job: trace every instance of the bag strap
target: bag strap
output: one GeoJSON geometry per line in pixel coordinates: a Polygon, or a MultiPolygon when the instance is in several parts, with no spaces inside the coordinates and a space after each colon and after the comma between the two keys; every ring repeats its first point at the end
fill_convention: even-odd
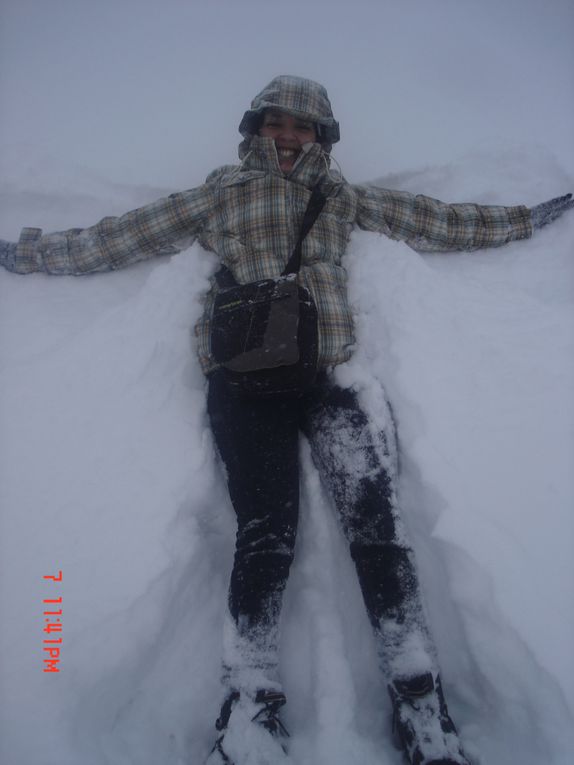
{"type": "Polygon", "coordinates": [[[291,256],[286,266],[281,275],[284,276],[298,273],[301,265],[302,249],[302,245],[303,241],[311,229],[324,206],[326,202],[326,198],[318,187],[314,187],[305,212],[298,240],[291,256]]]}
{"type": "MultiPolygon", "coordinates": [[[[318,187],[314,187],[306,209],[304,215],[298,239],[292,254],[281,276],[298,273],[301,265],[302,249],[302,245],[303,241],[311,229],[324,206],[326,202],[326,198],[318,187]]],[[[218,285],[222,289],[227,289],[238,285],[231,271],[226,266],[222,266],[215,275],[218,285]]]]}

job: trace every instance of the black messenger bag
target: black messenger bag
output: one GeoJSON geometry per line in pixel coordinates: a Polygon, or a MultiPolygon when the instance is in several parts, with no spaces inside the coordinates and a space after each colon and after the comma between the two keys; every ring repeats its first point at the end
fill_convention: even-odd
{"type": "Polygon", "coordinates": [[[297,283],[297,275],[300,268],[302,243],[327,200],[316,187],[312,193],[305,213],[299,238],[290,260],[279,278],[262,280],[240,285],[225,266],[215,275],[221,290],[216,294],[211,325],[211,352],[216,363],[220,365],[230,390],[240,395],[252,397],[264,397],[300,395],[312,385],[317,374],[318,338],[317,309],[309,291],[297,283]]]}

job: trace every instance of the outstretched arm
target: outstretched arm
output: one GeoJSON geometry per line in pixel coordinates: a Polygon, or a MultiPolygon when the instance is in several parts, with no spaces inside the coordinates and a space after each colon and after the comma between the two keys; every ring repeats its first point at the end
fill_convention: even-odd
{"type": "Polygon", "coordinates": [[[18,244],[0,241],[0,265],[11,271],[22,274],[39,271],[55,274],[68,274],[77,275],[117,269],[154,256],[175,253],[189,245],[202,228],[212,205],[212,188],[208,183],[195,189],[175,194],[127,213],[120,217],[106,217],[94,226],[84,229],[75,229],[43,235],[40,229],[24,228],[18,244]]]}
{"type": "Polygon", "coordinates": [[[534,229],[546,224],[573,206],[570,194],[530,209],[525,206],[494,206],[471,204],[447,204],[429,197],[375,187],[355,186],[359,196],[357,222],[360,227],[372,231],[378,231],[392,238],[404,241],[418,251],[436,252],[473,250],[481,248],[499,246],[512,241],[531,237],[534,229]]]}

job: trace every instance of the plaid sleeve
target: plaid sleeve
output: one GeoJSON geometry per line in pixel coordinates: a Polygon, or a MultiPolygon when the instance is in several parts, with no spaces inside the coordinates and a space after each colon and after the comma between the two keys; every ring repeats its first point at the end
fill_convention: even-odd
{"type": "Polygon", "coordinates": [[[106,217],[94,226],[84,229],[74,229],[42,235],[41,229],[29,228],[23,229],[18,246],[15,261],[15,270],[19,273],[42,271],[53,274],[68,274],[77,275],[118,269],[157,255],[173,254],[190,245],[203,226],[212,204],[212,185],[206,184],[191,190],[178,193],[127,213],[120,217],[106,217]]]}
{"type": "Polygon", "coordinates": [[[456,204],[447,204],[429,197],[375,187],[357,186],[359,199],[357,224],[365,230],[381,232],[394,239],[404,241],[416,250],[431,252],[471,250],[499,246],[511,241],[528,238],[532,235],[531,213],[526,206],[487,206],[470,203],[456,204]]]}

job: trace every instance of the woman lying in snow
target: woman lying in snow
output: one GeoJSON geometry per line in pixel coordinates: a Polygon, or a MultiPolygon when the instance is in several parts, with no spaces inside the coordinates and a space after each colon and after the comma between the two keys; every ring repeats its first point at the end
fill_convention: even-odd
{"type": "Polygon", "coordinates": [[[39,229],[24,229],[18,244],[0,241],[0,264],[16,273],[84,274],[120,268],[153,256],[178,252],[196,240],[219,256],[222,264],[206,300],[204,313],[196,328],[200,361],[208,379],[208,410],[215,441],[225,467],[229,491],[238,522],[235,558],[230,584],[223,664],[225,698],[216,727],[219,732],[208,765],[288,762],[286,731],[279,714],[285,700],[278,672],[278,628],[282,598],[294,552],[299,500],[298,430],[308,437],[315,463],[330,490],[355,563],[369,618],[375,631],[379,660],[390,693],[396,738],[412,765],[468,765],[445,702],[434,648],[424,614],[414,558],[397,503],[396,441],[390,409],[383,432],[373,432],[354,390],[337,386],[332,369],[350,358],[354,337],[342,258],[354,226],[405,241],[418,251],[459,251],[498,246],[527,237],[574,205],[570,194],[531,208],[446,204],[424,196],[350,184],[330,170],[330,151],[340,134],[324,87],[299,77],[275,77],[254,100],[241,121],[240,165],[220,167],[198,188],[176,194],[116,218],[106,218],[93,227],[43,235],[39,229]]]}

